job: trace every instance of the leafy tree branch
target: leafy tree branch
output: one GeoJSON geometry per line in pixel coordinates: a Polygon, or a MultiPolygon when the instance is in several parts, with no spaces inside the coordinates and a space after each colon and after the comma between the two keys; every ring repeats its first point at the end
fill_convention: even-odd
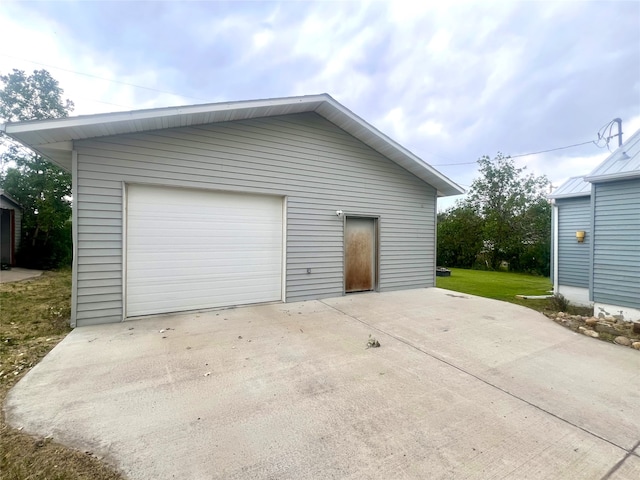
{"type": "MultiPolygon", "coordinates": [[[[71,175],[34,152],[17,143],[3,133],[0,137],[0,154],[2,165],[0,176],[0,188],[4,189],[22,205],[23,209],[21,249],[18,253],[18,262],[23,266],[43,268],[52,268],[71,262],[71,175]]],[[[19,70],[14,70],[9,75],[0,75],[0,123],[68,117],[74,106],[70,100],[63,100],[63,91],[56,80],[45,70],[35,70],[30,76],[19,70]]]]}
{"type": "Polygon", "coordinates": [[[550,245],[551,209],[545,197],[550,181],[545,177],[526,173],[526,168],[517,168],[511,158],[498,153],[494,160],[485,155],[478,160],[480,175],[472,183],[467,197],[453,208],[439,215],[438,236],[438,263],[453,266],[498,269],[503,262],[508,262],[510,269],[548,274],[550,245]]]}

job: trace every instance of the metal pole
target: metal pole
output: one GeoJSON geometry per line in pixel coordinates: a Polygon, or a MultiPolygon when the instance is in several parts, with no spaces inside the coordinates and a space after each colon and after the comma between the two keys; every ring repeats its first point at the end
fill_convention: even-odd
{"type": "Polygon", "coordinates": [[[616,118],[612,120],[614,121],[612,122],[616,122],[618,126],[618,134],[616,135],[618,138],[618,145],[619,147],[622,146],[622,121],[620,118],[616,118]]]}

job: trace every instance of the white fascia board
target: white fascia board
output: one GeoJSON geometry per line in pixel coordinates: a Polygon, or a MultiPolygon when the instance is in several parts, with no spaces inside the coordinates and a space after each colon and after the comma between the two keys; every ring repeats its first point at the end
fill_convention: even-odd
{"type": "Polygon", "coordinates": [[[585,177],[585,179],[591,183],[600,183],[612,181],[640,178],[640,171],[633,171],[629,172],[623,172],[606,175],[602,175],[592,176],[585,177]]]}
{"type": "Polygon", "coordinates": [[[552,200],[557,199],[579,198],[580,197],[588,197],[591,195],[590,191],[588,192],[583,192],[571,193],[556,195],[548,195],[547,198],[552,200]]]}
{"type": "Polygon", "coordinates": [[[326,101],[332,97],[325,94],[297,97],[289,97],[276,99],[244,101],[162,108],[100,114],[45,120],[40,120],[21,122],[14,124],[10,123],[4,124],[4,131],[9,135],[35,131],[42,131],[56,129],[76,128],[86,126],[105,124],[174,116],[204,113],[212,113],[230,110],[236,110],[291,105],[326,101]]]}

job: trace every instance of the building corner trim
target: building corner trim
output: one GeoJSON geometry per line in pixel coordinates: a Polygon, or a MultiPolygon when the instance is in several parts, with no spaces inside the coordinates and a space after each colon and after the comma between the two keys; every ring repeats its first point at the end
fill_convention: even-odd
{"type": "Polygon", "coordinates": [[[74,328],[77,326],[78,273],[78,185],[78,155],[75,149],[72,152],[72,193],[73,197],[72,204],[72,253],[73,257],[72,264],[72,278],[71,301],[71,311],[70,326],[74,328]]]}

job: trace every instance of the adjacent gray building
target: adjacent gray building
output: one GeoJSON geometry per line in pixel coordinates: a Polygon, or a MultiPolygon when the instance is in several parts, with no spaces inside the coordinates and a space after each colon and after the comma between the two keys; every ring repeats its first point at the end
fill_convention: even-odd
{"type": "Polygon", "coordinates": [[[463,193],[463,189],[327,95],[322,95],[168,108],[10,124],[3,126],[6,133],[73,173],[74,268],[71,325],[116,322],[145,315],[270,302],[316,299],[358,292],[430,287],[435,284],[436,197],[463,193]]]}
{"type": "Polygon", "coordinates": [[[555,191],[550,197],[552,201],[552,257],[551,274],[554,287],[554,293],[561,294],[574,304],[586,306],[590,304],[589,296],[590,266],[591,250],[590,245],[592,232],[591,225],[591,184],[585,181],[583,177],[572,177],[555,191]],[[583,242],[579,242],[576,236],[576,232],[584,232],[583,242]]]}
{"type": "MultiPolygon", "coordinates": [[[[554,206],[554,251],[553,260],[555,289],[571,300],[577,289],[588,292],[588,302],[594,304],[594,314],[621,315],[627,320],[640,320],[640,131],[638,131],[588,175],[580,179],[570,179],[552,195],[554,206]],[[585,231],[584,243],[580,244],[575,236],[577,231],[585,231]],[[575,238],[571,242],[572,232],[575,238]],[[585,271],[588,275],[585,283],[585,271]]],[[[578,300],[584,300],[583,294],[578,300]]]]}
{"type": "Polygon", "coordinates": [[[3,190],[0,190],[0,264],[4,267],[14,266],[16,261],[16,254],[19,248],[21,239],[22,211],[22,207],[16,200],[3,190]]]}

